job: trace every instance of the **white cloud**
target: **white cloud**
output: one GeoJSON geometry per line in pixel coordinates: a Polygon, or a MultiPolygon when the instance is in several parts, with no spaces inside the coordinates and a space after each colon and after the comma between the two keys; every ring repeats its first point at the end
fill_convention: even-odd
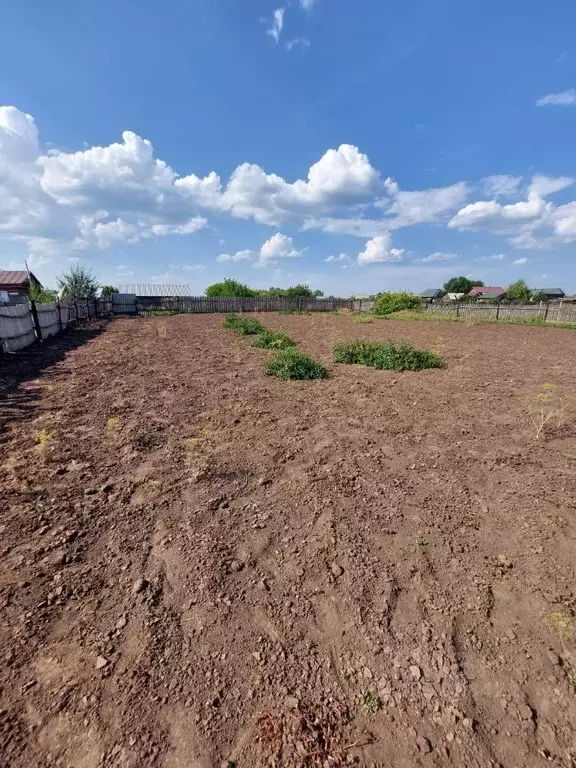
{"type": "Polygon", "coordinates": [[[300,4],[303,9],[310,9],[313,5],[315,1],[316,0],[300,0],[300,4]]]}
{"type": "Polygon", "coordinates": [[[205,265],[201,264],[191,264],[189,265],[182,265],[181,269],[187,271],[195,271],[200,270],[205,268],[205,265]]]}
{"type": "Polygon", "coordinates": [[[572,106],[576,105],[576,89],[570,89],[565,91],[548,94],[538,100],[536,103],[539,107],[554,105],[552,106],[572,106]]]}
{"type": "Polygon", "coordinates": [[[507,197],[515,195],[517,193],[519,186],[522,181],[522,177],[501,174],[486,177],[482,181],[485,194],[490,197],[507,197]]]}
{"type": "Polygon", "coordinates": [[[391,195],[391,199],[378,201],[380,205],[385,208],[385,215],[392,217],[388,226],[393,229],[412,225],[418,223],[430,223],[438,221],[445,215],[455,210],[466,200],[468,193],[468,185],[463,181],[446,187],[417,191],[401,191],[397,183],[388,178],[385,183],[388,191],[391,195]]]}
{"type": "Polygon", "coordinates": [[[266,34],[274,39],[278,43],[282,32],[284,20],[285,8],[279,8],[274,11],[271,26],[266,30],[266,34]]]}
{"type": "Polygon", "coordinates": [[[293,246],[293,241],[291,237],[281,233],[276,233],[261,246],[259,257],[259,265],[263,266],[269,263],[275,263],[278,259],[297,258],[302,255],[302,251],[297,251],[293,246]]]}
{"type": "Polygon", "coordinates": [[[366,243],[365,249],[358,254],[357,263],[363,266],[370,264],[388,262],[396,262],[402,259],[404,252],[402,249],[391,248],[391,234],[387,234],[374,237],[366,243]]]}
{"type": "Polygon", "coordinates": [[[504,253],[500,253],[498,254],[494,254],[490,256],[484,257],[479,260],[484,261],[501,261],[505,259],[505,255],[504,253]]]}
{"type": "Polygon", "coordinates": [[[228,254],[224,253],[219,255],[216,260],[219,262],[233,262],[250,261],[254,260],[257,256],[257,254],[250,250],[246,249],[247,250],[241,250],[233,254],[228,254]]]}
{"type": "Polygon", "coordinates": [[[327,263],[331,263],[349,261],[349,257],[345,253],[341,253],[341,254],[337,256],[335,255],[331,255],[327,257],[324,261],[327,263]]]}
{"type": "Polygon", "coordinates": [[[528,194],[529,198],[534,197],[546,197],[549,195],[562,190],[574,184],[574,179],[567,177],[549,177],[541,175],[535,175],[529,187],[528,194]]]}
{"type": "Polygon", "coordinates": [[[454,253],[435,252],[420,260],[424,262],[446,261],[451,260],[458,258],[458,254],[454,253]]]}
{"type": "Polygon", "coordinates": [[[516,259],[512,263],[515,265],[523,265],[529,262],[528,258],[524,257],[516,259]]]}
{"type": "Polygon", "coordinates": [[[176,225],[156,224],[151,227],[151,232],[156,235],[183,235],[192,234],[208,225],[207,219],[200,216],[197,216],[192,218],[187,222],[181,225],[176,225]]]}
{"type": "Polygon", "coordinates": [[[294,48],[299,47],[305,49],[311,47],[311,42],[308,38],[302,37],[294,38],[286,43],[286,47],[289,51],[294,48]]]}

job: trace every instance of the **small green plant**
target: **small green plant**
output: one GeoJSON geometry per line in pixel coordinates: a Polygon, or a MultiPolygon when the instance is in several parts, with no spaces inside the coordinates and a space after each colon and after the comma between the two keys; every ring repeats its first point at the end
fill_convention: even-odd
{"type": "Polygon", "coordinates": [[[362,324],[369,324],[374,322],[374,317],[368,314],[357,314],[352,316],[352,321],[362,324]]]}
{"type": "Polygon", "coordinates": [[[401,310],[411,310],[421,308],[421,299],[417,295],[407,292],[385,292],[377,295],[371,312],[376,315],[386,315],[401,310]]]}
{"type": "Polygon", "coordinates": [[[443,366],[442,360],[438,354],[425,350],[418,350],[407,343],[396,344],[392,339],[384,343],[356,340],[339,343],[335,345],[333,353],[335,362],[349,364],[358,364],[370,366],[381,370],[385,369],[397,371],[420,370],[431,368],[439,368],[443,366]]]}
{"type": "Polygon", "coordinates": [[[230,312],[225,318],[223,323],[224,327],[232,330],[240,335],[255,335],[260,333],[265,330],[261,323],[253,318],[240,316],[230,312]]]}
{"type": "Polygon", "coordinates": [[[571,689],[576,693],[576,670],[570,666],[565,669],[566,679],[568,684],[571,689]]]}
{"type": "Polygon", "coordinates": [[[327,371],[321,363],[312,359],[306,355],[293,349],[287,349],[277,352],[272,360],[265,363],[265,370],[267,374],[284,380],[293,379],[301,380],[320,379],[326,377],[327,371]]]}
{"type": "Polygon", "coordinates": [[[427,547],[428,547],[429,543],[427,539],[425,537],[421,536],[416,541],[417,546],[423,549],[427,547]]]}
{"type": "Polygon", "coordinates": [[[107,419],[106,424],[108,430],[113,431],[118,428],[120,420],[119,417],[115,416],[111,416],[107,419]]]}
{"type": "Polygon", "coordinates": [[[295,343],[291,337],[284,331],[273,332],[265,329],[255,336],[251,344],[253,347],[270,349],[286,349],[295,346],[295,343]]]}
{"type": "Polygon", "coordinates": [[[45,451],[53,436],[52,432],[45,429],[43,429],[37,433],[36,437],[39,447],[41,451],[45,451]]]}
{"type": "Polygon", "coordinates": [[[372,715],[376,714],[382,707],[382,702],[380,698],[376,695],[369,691],[362,691],[360,694],[360,702],[363,709],[367,714],[372,715]]]}
{"type": "Polygon", "coordinates": [[[542,390],[534,395],[525,398],[525,405],[530,419],[535,430],[536,438],[539,438],[547,424],[551,422],[555,423],[558,428],[562,425],[569,403],[562,398],[556,391],[556,386],[551,383],[547,383],[542,386],[542,390]]]}

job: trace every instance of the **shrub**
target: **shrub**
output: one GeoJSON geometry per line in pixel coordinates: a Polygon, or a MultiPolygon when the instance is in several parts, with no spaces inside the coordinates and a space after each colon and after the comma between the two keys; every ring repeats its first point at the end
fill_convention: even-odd
{"type": "Polygon", "coordinates": [[[286,332],[282,331],[274,332],[265,329],[257,335],[256,335],[252,342],[252,347],[272,349],[286,349],[295,346],[295,342],[286,332]]]}
{"type": "Polygon", "coordinates": [[[327,374],[326,370],[321,363],[312,359],[306,355],[293,349],[287,349],[278,352],[273,359],[265,364],[265,370],[268,375],[272,375],[284,380],[291,379],[295,379],[304,380],[325,378],[327,374]]]}
{"type": "Polygon", "coordinates": [[[253,335],[261,333],[265,330],[261,323],[253,318],[240,316],[232,313],[226,315],[223,323],[224,327],[228,328],[241,335],[253,335]]]}
{"type": "Polygon", "coordinates": [[[415,309],[420,307],[421,303],[421,299],[414,294],[407,292],[387,292],[376,295],[372,312],[377,315],[386,315],[399,310],[408,309],[415,309]]]}
{"type": "Polygon", "coordinates": [[[367,365],[378,369],[385,369],[398,371],[413,370],[420,370],[430,368],[440,368],[443,364],[440,356],[433,352],[425,350],[418,350],[408,343],[395,344],[392,340],[382,343],[357,340],[343,342],[334,346],[334,361],[339,363],[367,365]]]}

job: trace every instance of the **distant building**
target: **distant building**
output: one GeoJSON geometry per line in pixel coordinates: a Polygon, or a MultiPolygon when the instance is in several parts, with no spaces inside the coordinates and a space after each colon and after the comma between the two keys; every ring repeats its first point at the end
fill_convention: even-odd
{"type": "Polygon", "coordinates": [[[468,295],[475,296],[480,300],[485,301],[497,301],[505,295],[505,288],[498,286],[475,286],[469,291],[468,295]]]}
{"type": "Polygon", "coordinates": [[[442,297],[443,293],[444,293],[442,289],[427,289],[418,295],[423,299],[425,303],[433,303],[437,300],[442,297]]]}
{"type": "Polygon", "coordinates": [[[35,284],[42,287],[38,279],[32,274],[24,270],[20,271],[4,271],[0,270],[0,303],[7,304],[18,304],[28,301],[28,290],[31,284],[35,284]]]}
{"type": "Polygon", "coordinates": [[[563,290],[559,288],[533,288],[531,292],[535,295],[545,295],[547,300],[562,299],[566,296],[563,290]]]}
{"type": "Polygon", "coordinates": [[[447,302],[453,302],[458,301],[463,298],[466,294],[464,293],[460,293],[448,292],[444,297],[444,301],[447,302]]]}

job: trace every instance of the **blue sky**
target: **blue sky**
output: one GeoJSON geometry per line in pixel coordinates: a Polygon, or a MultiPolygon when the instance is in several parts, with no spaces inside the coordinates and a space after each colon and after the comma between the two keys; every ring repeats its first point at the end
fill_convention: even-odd
{"type": "Polygon", "coordinates": [[[75,261],[87,263],[102,282],[120,284],[153,282],[187,284],[196,295],[215,280],[229,275],[258,287],[306,282],[331,294],[360,294],[389,289],[439,287],[450,275],[466,274],[500,286],[522,277],[535,286],[558,286],[576,294],[576,7],[572,0],[474,3],[465,1],[303,0],[138,0],[60,0],[56,3],[7,0],[0,11],[0,109],[0,268],[21,268],[25,259],[47,285],[75,261]]]}

